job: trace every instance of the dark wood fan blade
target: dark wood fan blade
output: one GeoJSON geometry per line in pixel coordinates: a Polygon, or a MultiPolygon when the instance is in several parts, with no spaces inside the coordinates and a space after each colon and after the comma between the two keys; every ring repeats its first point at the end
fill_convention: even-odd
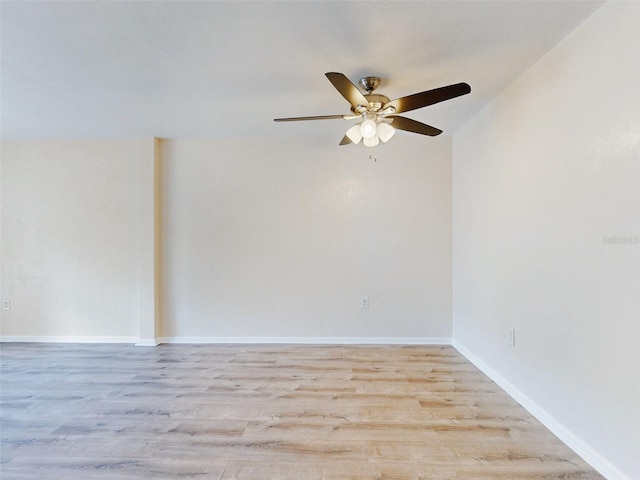
{"type": "Polygon", "coordinates": [[[399,116],[386,117],[394,119],[391,124],[392,127],[397,129],[430,136],[436,136],[442,133],[442,130],[436,128],[414,120],[405,117],[399,116]]]}
{"type": "Polygon", "coordinates": [[[396,99],[389,102],[382,107],[382,109],[390,107],[394,107],[396,113],[400,113],[409,111],[424,107],[470,93],[471,89],[467,83],[459,83],[430,90],[396,99]]]}
{"type": "Polygon", "coordinates": [[[325,74],[328,79],[347,101],[354,107],[360,105],[365,107],[369,107],[369,103],[362,93],[360,91],[344,74],[335,72],[330,72],[325,74]]]}
{"type": "Polygon", "coordinates": [[[323,116],[314,116],[300,117],[278,118],[274,119],[275,122],[304,121],[313,120],[341,119],[342,119],[346,116],[342,115],[327,115],[323,116]]]}
{"type": "Polygon", "coordinates": [[[339,144],[341,146],[346,145],[352,143],[352,142],[347,135],[345,135],[339,144]]]}

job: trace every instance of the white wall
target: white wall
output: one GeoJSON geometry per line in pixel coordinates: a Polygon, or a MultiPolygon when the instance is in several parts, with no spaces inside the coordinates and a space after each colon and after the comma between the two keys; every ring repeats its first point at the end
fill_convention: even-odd
{"type": "Polygon", "coordinates": [[[350,145],[342,148],[326,140],[163,140],[163,164],[164,337],[176,337],[377,338],[449,339],[451,334],[451,186],[450,137],[431,139],[406,134],[377,149],[378,162],[370,161],[366,147],[350,145]],[[359,309],[360,296],[370,297],[370,309],[359,309]]]}
{"type": "Polygon", "coordinates": [[[141,141],[2,141],[2,295],[12,301],[11,311],[2,311],[1,334],[7,338],[126,340],[136,339],[138,334],[138,230],[137,163],[141,148],[141,141]]]}
{"type": "Polygon", "coordinates": [[[640,35],[640,3],[616,2],[604,5],[455,135],[453,150],[453,322],[455,343],[546,420],[566,441],[611,478],[640,478],[640,249],[640,35]],[[508,329],[516,328],[516,347],[508,345],[508,329]],[[620,243],[608,243],[613,236],[620,243]]]}

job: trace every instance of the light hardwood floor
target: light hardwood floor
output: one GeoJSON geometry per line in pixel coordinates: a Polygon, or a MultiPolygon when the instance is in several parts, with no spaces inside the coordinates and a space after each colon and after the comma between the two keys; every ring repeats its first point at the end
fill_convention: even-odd
{"type": "Polygon", "coordinates": [[[308,480],[501,479],[603,479],[454,349],[446,346],[405,346],[170,345],[148,348],[124,345],[1,344],[1,479],[185,479],[308,480]]]}

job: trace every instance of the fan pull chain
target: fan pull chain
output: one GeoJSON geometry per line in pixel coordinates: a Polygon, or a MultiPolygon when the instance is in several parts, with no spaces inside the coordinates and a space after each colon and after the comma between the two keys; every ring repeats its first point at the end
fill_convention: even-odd
{"type": "Polygon", "coordinates": [[[370,149],[369,152],[369,159],[370,161],[373,157],[374,162],[377,162],[377,154],[372,154],[372,150],[374,149],[370,149]]]}

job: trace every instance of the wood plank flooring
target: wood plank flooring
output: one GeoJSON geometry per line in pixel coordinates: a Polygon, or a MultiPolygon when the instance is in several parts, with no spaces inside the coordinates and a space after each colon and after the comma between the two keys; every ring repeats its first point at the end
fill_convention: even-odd
{"type": "Polygon", "coordinates": [[[453,348],[445,346],[163,345],[153,348],[125,345],[1,344],[1,446],[0,475],[2,479],[204,479],[281,480],[554,479],[603,479],[453,348]]]}

